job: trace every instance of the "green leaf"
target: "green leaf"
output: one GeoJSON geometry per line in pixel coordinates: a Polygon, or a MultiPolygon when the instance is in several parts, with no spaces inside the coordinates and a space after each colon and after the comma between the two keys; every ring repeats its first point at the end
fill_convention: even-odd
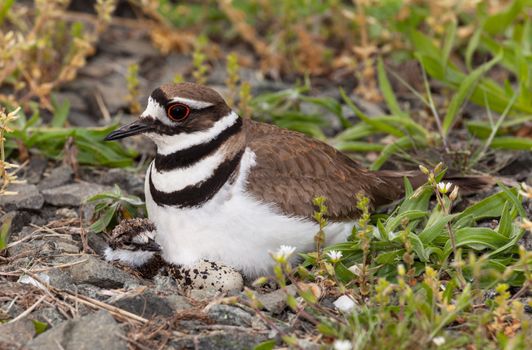
{"type": "Polygon", "coordinates": [[[390,217],[387,221],[385,225],[385,229],[388,233],[392,231],[402,224],[403,220],[411,221],[419,219],[427,216],[429,214],[425,211],[417,210],[410,210],[408,211],[402,212],[396,216],[390,217]]]}
{"type": "Polygon", "coordinates": [[[118,204],[114,203],[113,205],[109,206],[99,218],[90,226],[90,230],[91,230],[96,233],[103,232],[109,225],[116,213],[118,208],[118,204]]]}
{"type": "Polygon", "coordinates": [[[402,117],[409,118],[408,114],[402,111],[398,103],[386,73],[383,62],[382,57],[379,57],[377,67],[379,86],[382,93],[389,109],[394,115],[402,117]]]}
{"type": "Polygon", "coordinates": [[[478,47],[482,32],[482,28],[478,28],[470,39],[467,46],[465,56],[465,60],[467,68],[470,70],[472,69],[472,62],[474,53],[478,47]]]}
{"type": "Polygon", "coordinates": [[[396,136],[402,136],[404,133],[392,126],[388,124],[372,118],[363,113],[353,102],[347,95],[343,89],[340,89],[340,93],[343,99],[349,108],[363,121],[369,125],[380,131],[396,136]]]}
{"type": "Polygon", "coordinates": [[[445,229],[447,223],[448,223],[456,217],[456,213],[455,215],[446,215],[441,217],[429,226],[428,224],[423,230],[423,231],[418,234],[419,238],[424,244],[428,244],[441,235],[446,233],[445,229]]]}
{"type": "Polygon", "coordinates": [[[453,47],[457,29],[457,24],[456,20],[451,20],[447,28],[446,33],[445,39],[443,47],[442,64],[446,70],[448,64],[450,55],[453,47]]]}
{"type": "Polygon", "coordinates": [[[514,0],[511,4],[505,11],[499,12],[487,18],[484,24],[483,28],[488,34],[492,35],[496,34],[500,34],[509,26],[510,26],[523,9],[525,1],[521,0],[514,0]]]}
{"type": "Polygon", "coordinates": [[[386,161],[394,154],[402,150],[410,149],[410,148],[414,147],[415,141],[410,137],[405,136],[398,139],[394,142],[386,146],[382,151],[380,155],[373,163],[369,169],[373,171],[379,170],[386,161]]]}
{"type": "Polygon", "coordinates": [[[532,151],[532,138],[517,137],[505,136],[499,137],[494,137],[491,143],[490,147],[493,148],[498,149],[517,150],[532,151]]]}
{"type": "Polygon", "coordinates": [[[32,320],[32,324],[33,323],[36,335],[38,335],[45,332],[47,330],[48,326],[48,324],[37,320],[32,320]]]}
{"type": "Polygon", "coordinates": [[[333,327],[329,325],[322,322],[323,323],[319,323],[316,327],[316,330],[323,335],[329,337],[333,337],[337,335],[336,329],[333,327]]]}
{"type": "Polygon", "coordinates": [[[50,123],[52,127],[60,128],[64,127],[64,125],[68,117],[70,110],[70,102],[65,99],[60,105],[54,97],[52,97],[52,105],[54,109],[53,112],[53,117],[50,123]]]}
{"type": "Polygon", "coordinates": [[[509,238],[512,231],[512,224],[513,218],[511,214],[510,207],[510,205],[507,201],[504,205],[499,223],[497,230],[497,232],[509,238]]]}
{"type": "MultiPolygon", "coordinates": [[[[457,247],[467,247],[476,250],[481,250],[486,248],[490,248],[494,250],[507,244],[509,241],[508,237],[502,235],[491,229],[483,227],[467,227],[456,230],[455,235],[457,247]]],[[[450,254],[452,250],[450,239],[446,244],[444,250],[446,255],[450,254]]]]}
{"type": "Polygon", "coordinates": [[[1,251],[7,247],[8,243],[9,236],[9,232],[13,218],[13,216],[8,216],[4,221],[0,229],[0,251],[1,251]]]}
{"type": "Polygon", "coordinates": [[[469,207],[459,214],[457,219],[461,219],[470,216],[477,220],[487,218],[498,217],[501,215],[503,207],[507,200],[507,197],[503,191],[498,193],[490,196],[469,207]]]}
{"type": "Polygon", "coordinates": [[[335,144],[335,148],[343,152],[379,152],[384,149],[385,145],[367,142],[345,141],[347,142],[342,142],[335,144]]]}
{"type": "Polygon", "coordinates": [[[276,340],[275,339],[272,339],[265,341],[258,344],[252,349],[254,350],[271,350],[275,348],[276,344],[276,340]]]}
{"type": "Polygon", "coordinates": [[[457,93],[453,97],[450,103],[443,121],[443,131],[446,136],[458,115],[459,110],[465,101],[471,94],[477,83],[482,76],[493,67],[496,63],[500,61],[502,57],[502,51],[501,53],[489,61],[479,67],[469,74],[462,82],[459,87],[457,93]]]}
{"type": "Polygon", "coordinates": [[[15,0],[3,0],[0,7],[0,25],[2,25],[6,16],[14,3],[15,0]]]}

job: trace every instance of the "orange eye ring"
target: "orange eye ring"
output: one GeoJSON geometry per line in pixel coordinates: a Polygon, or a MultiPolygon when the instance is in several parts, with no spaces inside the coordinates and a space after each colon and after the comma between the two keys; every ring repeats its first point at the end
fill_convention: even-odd
{"type": "Polygon", "coordinates": [[[175,122],[181,122],[183,121],[189,116],[190,112],[190,108],[187,106],[183,104],[179,103],[174,103],[167,108],[167,114],[168,118],[175,122]]]}

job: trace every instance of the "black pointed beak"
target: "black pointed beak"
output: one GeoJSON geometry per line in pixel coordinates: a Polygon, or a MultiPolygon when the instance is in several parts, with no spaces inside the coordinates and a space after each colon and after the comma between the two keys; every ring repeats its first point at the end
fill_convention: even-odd
{"type": "Polygon", "coordinates": [[[143,118],[135,121],[129,124],[123,126],[107,135],[103,140],[108,141],[116,140],[143,133],[153,130],[153,122],[151,118],[143,118]]]}

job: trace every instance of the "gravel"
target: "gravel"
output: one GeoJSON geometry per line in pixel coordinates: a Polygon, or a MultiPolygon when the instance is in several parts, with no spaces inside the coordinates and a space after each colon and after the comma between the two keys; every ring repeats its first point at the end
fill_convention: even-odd
{"type": "Polygon", "coordinates": [[[8,186],[7,191],[16,193],[14,194],[4,195],[0,196],[0,207],[2,207],[4,211],[8,211],[20,209],[24,209],[37,210],[41,209],[44,203],[44,199],[36,186],[31,184],[12,184],[8,186]]]}
{"type": "Polygon", "coordinates": [[[109,187],[87,182],[80,182],[78,183],[70,184],[42,191],[46,203],[56,206],[80,206],[84,200],[88,197],[110,189],[109,187]]]}
{"type": "Polygon", "coordinates": [[[73,320],[68,320],[47,331],[46,331],[27,343],[27,348],[31,350],[55,350],[59,349],[70,350],[90,350],[94,349],[117,350],[127,350],[127,343],[125,339],[125,333],[108,312],[103,310],[96,313],[92,314],[73,320]]]}

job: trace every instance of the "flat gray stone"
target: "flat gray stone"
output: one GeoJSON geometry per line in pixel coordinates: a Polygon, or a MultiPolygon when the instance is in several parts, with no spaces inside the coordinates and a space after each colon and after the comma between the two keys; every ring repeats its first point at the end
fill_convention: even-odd
{"type": "Polygon", "coordinates": [[[41,209],[44,203],[44,199],[35,185],[29,184],[12,184],[8,186],[7,191],[16,192],[16,194],[8,195],[4,195],[0,196],[0,206],[6,211],[21,209],[26,209],[37,210],[41,209]]]}
{"type": "Polygon", "coordinates": [[[26,318],[16,322],[4,324],[0,324],[0,349],[19,349],[23,348],[23,345],[32,339],[35,334],[35,328],[32,322],[26,318]]]}
{"type": "Polygon", "coordinates": [[[61,186],[66,184],[72,180],[73,174],[71,167],[66,165],[61,166],[53,169],[48,176],[47,176],[38,184],[38,188],[42,191],[43,190],[49,189],[61,186]]]}
{"type": "Polygon", "coordinates": [[[188,300],[188,299],[181,295],[176,294],[172,294],[165,297],[165,299],[171,306],[175,311],[180,311],[192,308],[193,307],[188,300]]]}
{"type": "Polygon", "coordinates": [[[227,350],[252,349],[258,344],[268,339],[267,332],[259,332],[242,328],[237,329],[213,331],[209,333],[193,336],[187,336],[181,337],[173,341],[171,341],[169,345],[175,349],[191,349],[214,350],[227,350]]]}
{"type": "Polygon", "coordinates": [[[127,344],[124,331],[107,311],[102,310],[96,313],[91,314],[75,320],[68,320],[41,334],[26,344],[28,349],[43,350],[55,350],[59,349],[70,350],[90,350],[94,349],[117,350],[127,350],[127,344]]]}
{"type": "Polygon", "coordinates": [[[250,314],[243,310],[237,307],[228,305],[218,304],[212,306],[208,311],[208,316],[214,321],[218,324],[238,326],[248,327],[252,326],[253,318],[250,314]]]}
{"type": "Polygon", "coordinates": [[[78,183],[70,184],[50,189],[43,190],[44,200],[49,204],[57,206],[80,206],[83,201],[87,198],[98,193],[109,190],[110,188],[96,184],[85,182],[80,182],[78,183]]]}
{"type": "Polygon", "coordinates": [[[169,317],[174,315],[174,310],[171,304],[165,299],[148,292],[128,298],[123,298],[111,304],[122,309],[148,319],[158,316],[169,317]]]}
{"type": "Polygon", "coordinates": [[[78,260],[88,260],[85,262],[70,266],[68,269],[74,283],[81,284],[90,284],[102,288],[120,288],[127,284],[135,283],[137,282],[136,278],[124,271],[94,256],[87,255],[78,260]]]}

